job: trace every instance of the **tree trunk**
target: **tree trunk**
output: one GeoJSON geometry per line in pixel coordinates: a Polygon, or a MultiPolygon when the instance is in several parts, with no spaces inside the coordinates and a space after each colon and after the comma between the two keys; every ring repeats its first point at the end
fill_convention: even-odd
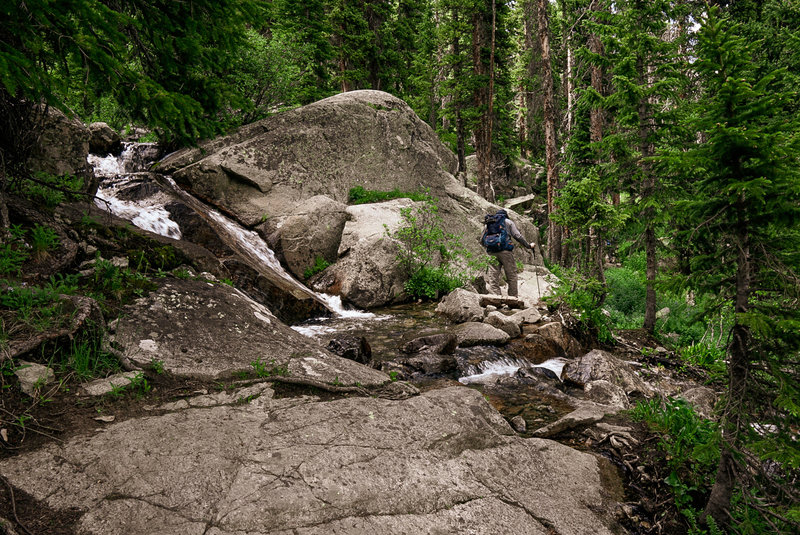
{"type": "MultiPolygon", "coordinates": [[[[557,165],[556,124],[556,117],[554,97],[554,85],[552,73],[549,31],[548,0],[537,0],[537,15],[539,40],[542,56],[542,72],[543,113],[545,140],[545,156],[547,179],[547,202],[548,216],[552,216],[555,211],[554,201],[556,196],[559,178],[557,165]]],[[[548,256],[551,262],[558,263],[561,259],[561,228],[550,219],[548,226],[548,256]]]]}
{"type": "MultiPolygon", "coordinates": [[[[657,303],[655,285],[657,274],[657,244],[655,230],[655,209],[649,205],[643,212],[643,221],[645,225],[646,281],[645,315],[643,328],[652,334],[655,329],[657,303]]],[[[647,95],[641,97],[638,105],[639,125],[639,133],[640,167],[642,175],[642,199],[646,202],[655,195],[655,178],[650,160],[654,153],[654,148],[650,138],[653,131],[651,102],[647,95]]],[[[636,60],[640,87],[647,89],[650,85],[649,74],[642,58],[636,60]]]]}
{"type": "MultiPolygon", "coordinates": [[[[488,84],[482,84],[474,91],[474,105],[477,110],[482,110],[480,119],[475,128],[475,144],[477,163],[477,194],[493,203],[494,198],[490,180],[491,158],[492,154],[491,147],[491,118],[488,112],[492,97],[488,84]]],[[[483,59],[482,50],[487,43],[486,19],[482,10],[477,10],[473,16],[473,34],[472,51],[474,75],[479,79],[491,77],[490,66],[483,59]]]]}
{"type": "MultiPolygon", "coordinates": [[[[465,152],[465,131],[462,113],[462,100],[456,96],[454,99],[454,111],[456,127],[456,132],[457,158],[458,164],[457,173],[466,173],[465,152]]],[[[452,52],[456,60],[453,66],[453,75],[455,80],[461,80],[463,73],[463,65],[461,56],[462,52],[461,47],[461,36],[455,33],[453,38],[452,47],[452,52]]],[[[456,27],[458,26],[458,10],[453,9],[452,14],[453,22],[456,27]]]]}
{"type": "Polygon", "coordinates": [[[750,335],[749,328],[740,322],[739,317],[748,311],[749,307],[751,271],[748,233],[746,219],[746,211],[741,205],[738,211],[737,240],[738,244],[735,310],[735,321],[728,353],[729,359],[729,383],[726,408],[721,420],[722,437],[721,454],[716,479],[705,508],[704,514],[713,518],[718,526],[726,526],[730,519],[729,513],[730,503],[737,479],[734,453],[742,428],[743,401],[747,395],[749,368],[749,351],[750,335]]]}

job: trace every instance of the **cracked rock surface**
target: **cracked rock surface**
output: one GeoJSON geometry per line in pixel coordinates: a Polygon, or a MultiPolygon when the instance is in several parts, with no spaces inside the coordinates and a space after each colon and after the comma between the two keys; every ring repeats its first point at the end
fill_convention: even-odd
{"type": "Polygon", "coordinates": [[[477,391],[456,385],[398,402],[373,398],[348,398],[324,402],[312,397],[276,399],[264,390],[256,403],[180,409],[159,416],[143,417],[110,425],[103,431],[0,462],[0,471],[14,485],[55,509],[77,508],[83,512],[76,531],[88,534],[163,534],[168,533],[221,535],[294,534],[508,533],[523,534],[610,534],[609,521],[597,513],[606,508],[596,458],[546,439],[520,438],[477,391]]]}
{"type": "Polygon", "coordinates": [[[259,361],[265,370],[282,369],[295,378],[306,378],[328,383],[378,385],[388,382],[389,377],[383,373],[339,357],[321,347],[317,342],[298,333],[280,321],[265,307],[238,290],[227,285],[199,280],[165,279],[157,290],[127,307],[117,324],[114,342],[122,346],[124,355],[134,364],[144,368],[157,361],[173,374],[207,379],[227,377],[241,371],[253,371],[252,362],[259,361]]]}

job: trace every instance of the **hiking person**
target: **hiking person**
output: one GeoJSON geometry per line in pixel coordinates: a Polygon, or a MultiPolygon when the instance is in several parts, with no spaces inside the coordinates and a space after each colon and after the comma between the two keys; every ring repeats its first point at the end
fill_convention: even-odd
{"type": "Polygon", "coordinates": [[[489,291],[494,294],[501,295],[500,285],[501,277],[501,270],[504,271],[508,284],[508,296],[516,297],[518,293],[518,279],[515,260],[512,251],[515,245],[510,241],[512,237],[527,249],[534,250],[534,245],[528,243],[522,235],[515,224],[508,217],[507,210],[501,209],[495,214],[486,215],[484,219],[484,230],[480,238],[480,242],[488,254],[496,258],[498,262],[491,267],[492,271],[489,280],[489,291]]]}

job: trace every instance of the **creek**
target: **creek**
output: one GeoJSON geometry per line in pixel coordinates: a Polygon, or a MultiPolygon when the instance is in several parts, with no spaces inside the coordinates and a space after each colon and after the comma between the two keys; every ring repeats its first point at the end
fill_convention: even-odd
{"type": "MultiPolygon", "coordinates": [[[[285,270],[263,239],[256,233],[243,227],[180,188],[170,177],[149,172],[149,167],[160,156],[156,144],[126,143],[120,156],[104,156],[90,155],[88,160],[100,180],[96,204],[142,229],[178,240],[185,239],[178,223],[171,216],[169,205],[177,200],[195,212],[215,231],[221,241],[259,273],[268,274],[271,280],[280,279],[293,294],[311,294],[331,312],[330,316],[311,319],[291,327],[302,334],[317,339],[323,347],[334,339],[344,337],[363,337],[369,345],[373,364],[377,365],[398,358],[400,348],[408,341],[427,334],[446,332],[451,328],[435,311],[436,303],[413,303],[365,311],[353,309],[343,304],[338,296],[318,294],[309,289],[285,270]]],[[[443,376],[412,376],[411,381],[423,390],[442,387],[459,382],[479,390],[508,420],[519,415],[534,429],[551,422],[573,409],[560,392],[568,389],[557,378],[564,363],[562,359],[546,359],[525,350],[522,339],[516,339],[506,347],[480,346],[456,349],[457,372],[443,376]],[[516,379],[517,372],[522,368],[536,367],[550,379],[547,388],[516,379]]]]}

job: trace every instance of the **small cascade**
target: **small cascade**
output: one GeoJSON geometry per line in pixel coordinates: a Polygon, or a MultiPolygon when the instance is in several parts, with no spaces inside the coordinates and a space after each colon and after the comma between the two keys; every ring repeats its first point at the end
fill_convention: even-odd
{"type": "Polygon", "coordinates": [[[95,202],[100,208],[109,210],[116,216],[130,221],[137,227],[157,234],[175,239],[181,239],[180,227],[171,218],[165,207],[172,199],[169,195],[158,190],[147,192],[147,185],[152,182],[147,173],[142,173],[158,156],[159,150],[156,144],[125,143],[123,150],[119,156],[109,155],[104,157],[92,154],[88,156],[87,161],[93,168],[96,176],[101,179],[97,193],[95,202]]]}
{"type": "Polygon", "coordinates": [[[273,252],[266,243],[256,232],[248,230],[217,211],[210,208],[180,188],[170,176],[162,176],[166,186],[188,206],[205,219],[218,234],[222,240],[248,261],[251,266],[261,273],[265,271],[272,273],[285,282],[284,287],[297,297],[312,296],[318,300],[325,302],[319,295],[313,292],[297,281],[287,272],[283,268],[273,252]]]}
{"type": "MultiPolygon", "coordinates": [[[[299,299],[312,299],[331,311],[336,317],[358,320],[376,319],[376,314],[344,308],[340,297],[318,294],[310,290],[285,271],[271,249],[257,233],[244,228],[218,211],[212,209],[180,188],[171,177],[145,172],[161,154],[156,143],[126,143],[120,156],[107,156],[89,155],[87,160],[101,180],[97,194],[96,204],[142,229],[175,239],[182,237],[179,225],[171,219],[166,206],[178,199],[205,220],[225,243],[235,251],[254,269],[264,275],[268,275],[272,282],[299,299]]],[[[307,326],[308,334],[314,336],[313,331],[325,332],[326,326],[307,326]]]]}
{"type": "Polygon", "coordinates": [[[481,383],[485,382],[492,377],[501,376],[515,376],[520,369],[528,369],[539,368],[550,371],[556,377],[561,380],[562,373],[567,360],[562,358],[558,358],[550,359],[538,364],[533,364],[529,361],[525,360],[507,357],[501,357],[483,361],[476,365],[467,364],[464,375],[458,380],[463,384],[481,383]]]}

